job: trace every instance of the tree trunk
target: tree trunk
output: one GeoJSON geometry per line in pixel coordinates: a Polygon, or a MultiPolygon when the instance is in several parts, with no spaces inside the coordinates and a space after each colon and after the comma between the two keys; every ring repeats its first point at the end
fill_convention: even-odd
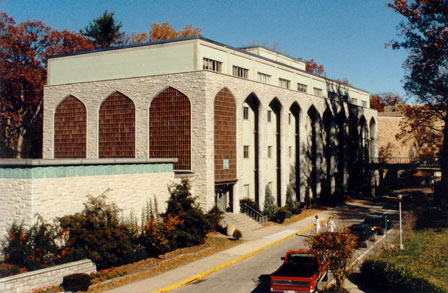
{"type": "Polygon", "coordinates": [[[439,195],[436,195],[440,200],[443,205],[447,202],[448,194],[448,108],[445,114],[443,133],[443,142],[441,151],[440,160],[441,174],[442,172],[440,187],[438,191],[439,195]]]}
{"type": "Polygon", "coordinates": [[[19,134],[18,137],[16,146],[16,150],[17,152],[16,157],[17,159],[21,159],[22,158],[22,154],[24,139],[24,134],[19,134]]]}

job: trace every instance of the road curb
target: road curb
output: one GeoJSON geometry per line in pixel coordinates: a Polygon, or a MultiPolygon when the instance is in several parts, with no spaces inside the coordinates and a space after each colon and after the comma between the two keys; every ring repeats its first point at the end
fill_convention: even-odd
{"type": "MultiPolygon", "coordinates": [[[[211,269],[187,279],[177,283],[152,292],[157,293],[170,291],[183,286],[196,280],[204,277],[217,271],[248,258],[265,250],[280,243],[289,239],[295,236],[305,232],[313,228],[315,225],[309,225],[309,226],[273,242],[261,248],[251,252],[233,260],[221,265],[211,269]]],[[[336,215],[340,215],[351,210],[355,208],[355,207],[350,207],[342,211],[337,212],[336,215]]],[[[361,207],[367,203],[360,203],[362,204],[356,205],[356,207],[361,207]]],[[[329,218],[324,218],[319,222],[325,222],[329,218]]]]}

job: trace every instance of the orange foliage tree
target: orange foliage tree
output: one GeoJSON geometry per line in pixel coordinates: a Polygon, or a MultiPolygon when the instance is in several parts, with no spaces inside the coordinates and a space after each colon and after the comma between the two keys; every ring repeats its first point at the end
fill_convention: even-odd
{"type": "Polygon", "coordinates": [[[413,141],[417,144],[418,157],[435,157],[439,155],[442,145],[442,129],[443,121],[437,116],[433,114],[433,110],[427,105],[405,105],[400,108],[400,112],[403,114],[404,118],[400,123],[400,131],[396,136],[397,140],[403,140],[404,142],[413,141]]]}
{"type": "Polygon", "coordinates": [[[136,44],[138,43],[149,42],[173,39],[194,36],[201,36],[201,29],[197,27],[194,27],[190,24],[186,25],[185,27],[178,31],[177,32],[170,23],[166,21],[160,24],[156,23],[151,24],[149,34],[148,36],[146,33],[131,33],[131,43],[136,44]]]}
{"type": "Polygon", "coordinates": [[[32,154],[29,145],[41,145],[41,120],[43,100],[43,87],[46,82],[46,69],[48,56],[87,50],[94,48],[91,41],[87,40],[78,33],[54,30],[39,21],[28,21],[18,24],[5,13],[0,11],[0,119],[0,157],[40,157],[40,149],[32,154]],[[24,145],[27,137],[30,141],[26,149],[24,145]]]}
{"type": "Polygon", "coordinates": [[[350,265],[352,257],[355,251],[356,242],[356,238],[347,228],[336,232],[325,232],[318,234],[307,239],[308,246],[313,250],[323,259],[328,260],[328,266],[334,277],[336,282],[336,288],[339,289],[341,288],[345,278],[350,274],[350,265]]]}
{"type": "Polygon", "coordinates": [[[307,72],[317,75],[321,76],[325,76],[326,74],[325,69],[324,71],[324,66],[322,65],[317,64],[315,60],[313,59],[308,60],[304,60],[300,57],[297,59],[302,62],[305,62],[306,68],[305,68],[307,72]]]}
{"type": "Polygon", "coordinates": [[[435,195],[439,203],[448,203],[448,52],[448,4],[446,0],[395,0],[387,5],[405,18],[398,26],[402,39],[392,42],[392,49],[405,49],[409,53],[404,65],[405,70],[404,83],[404,88],[408,94],[414,96],[418,102],[426,105],[431,116],[436,116],[440,119],[443,139],[440,155],[440,164],[442,176],[440,184],[435,195]]]}
{"type": "Polygon", "coordinates": [[[404,104],[404,99],[398,95],[388,92],[386,93],[376,94],[372,94],[370,98],[370,107],[377,110],[379,112],[384,112],[384,107],[389,106],[394,106],[404,104]]]}

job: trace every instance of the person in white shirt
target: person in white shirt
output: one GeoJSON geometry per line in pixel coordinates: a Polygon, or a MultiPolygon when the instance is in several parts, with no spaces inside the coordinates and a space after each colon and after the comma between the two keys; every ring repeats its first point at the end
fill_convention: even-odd
{"type": "Polygon", "coordinates": [[[328,232],[335,232],[336,228],[336,225],[333,219],[333,216],[330,216],[327,222],[327,228],[328,232]]]}
{"type": "Polygon", "coordinates": [[[314,227],[315,231],[314,231],[316,235],[319,234],[320,230],[320,222],[318,216],[319,215],[315,215],[315,220],[314,227]]]}

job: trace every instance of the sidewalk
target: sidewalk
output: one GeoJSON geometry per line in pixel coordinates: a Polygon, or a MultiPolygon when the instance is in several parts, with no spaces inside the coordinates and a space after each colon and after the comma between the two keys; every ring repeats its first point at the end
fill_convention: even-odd
{"type": "MultiPolygon", "coordinates": [[[[116,293],[123,292],[163,292],[175,289],[197,279],[201,278],[249,257],[290,238],[297,234],[301,234],[313,228],[314,220],[314,216],[309,217],[286,226],[280,225],[269,226],[252,231],[249,231],[244,234],[242,240],[246,240],[242,244],[194,262],[150,278],[142,280],[117,288],[107,291],[116,293]]],[[[365,204],[365,200],[354,200],[356,201],[324,211],[317,213],[321,222],[325,221],[332,215],[334,215],[356,206],[361,206],[365,204]]]]}

